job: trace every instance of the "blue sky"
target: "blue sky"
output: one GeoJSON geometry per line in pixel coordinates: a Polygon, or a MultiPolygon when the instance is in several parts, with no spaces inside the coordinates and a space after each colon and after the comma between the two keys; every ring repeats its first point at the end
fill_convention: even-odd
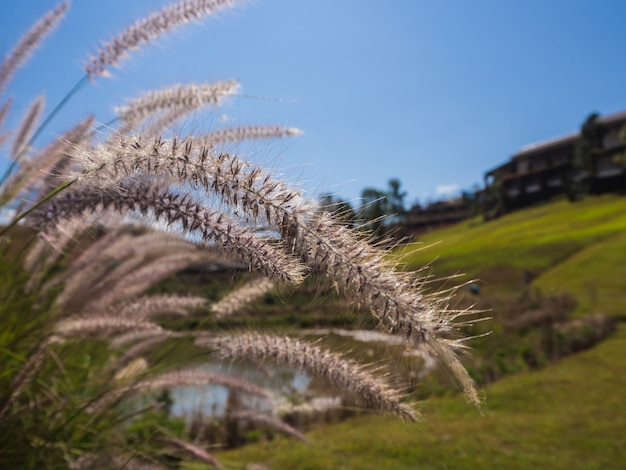
{"type": "MultiPolygon", "coordinates": [[[[232,124],[282,124],[301,128],[306,133],[294,140],[255,144],[259,160],[314,193],[331,192],[354,202],[366,185],[385,189],[388,179],[398,177],[408,192],[407,202],[434,200],[481,183],[484,172],[505,161],[522,146],[575,131],[590,112],[606,114],[626,109],[626,31],[626,2],[581,0],[470,1],[452,0],[255,0],[238,9],[180,30],[132,54],[110,78],[101,78],[81,91],[48,130],[48,135],[64,130],[90,111],[103,123],[112,118],[112,107],[144,91],[177,83],[234,79],[241,81],[243,94],[194,124],[198,131],[209,128],[225,115],[232,124]]],[[[16,123],[34,96],[46,92],[49,110],[83,75],[82,64],[98,45],[133,21],[170,2],[158,0],[74,0],[66,19],[15,78],[5,96],[12,95],[16,100],[9,125],[16,123]]],[[[0,53],[6,53],[25,30],[56,1],[36,0],[0,4],[0,53]]]]}

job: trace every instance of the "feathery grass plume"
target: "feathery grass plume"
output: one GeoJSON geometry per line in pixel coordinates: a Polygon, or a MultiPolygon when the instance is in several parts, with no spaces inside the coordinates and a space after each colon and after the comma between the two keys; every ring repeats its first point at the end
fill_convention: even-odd
{"type": "Polygon", "coordinates": [[[342,358],[339,354],[290,338],[256,334],[244,334],[235,336],[200,337],[195,340],[196,345],[216,350],[221,358],[227,360],[244,360],[260,363],[270,361],[308,370],[317,376],[325,378],[342,390],[359,397],[367,406],[394,414],[400,417],[416,420],[416,413],[409,405],[402,403],[400,395],[356,362],[342,358]]]}
{"type": "Polygon", "coordinates": [[[1,130],[7,117],[11,107],[13,103],[13,98],[8,98],[0,108],[0,128],[1,130]]]}
{"type": "Polygon", "coordinates": [[[59,161],[67,157],[67,152],[76,146],[85,138],[93,123],[94,118],[89,116],[41,150],[36,152],[33,157],[23,161],[16,171],[6,183],[0,197],[0,201],[7,201],[21,194],[29,195],[36,191],[38,199],[44,196],[60,183],[59,179],[62,167],[59,167],[59,161]]]}
{"type": "Polygon", "coordinates": [[[11,52],[6,55],[4,60],[0,65],[0,93],[2,93],[12,77],[19,68],[23,65],[45,37],[54,29],[64,16],[69,6],[69,2],[64,1],[51,10],[38,20],[22,37],[15,46],[11,52]]]}
{"type": "Polygon", "coordinates": [[[42,198],[64,183],[67,179],[67,175],[70,171],[74,162],[71,156],[78,148],[88,148],[94,135],[93,130],[94,119],[93,116],[88,116],[82,121],[64,135],[64,140],[68,144],[61,153],[57,154],[56,158],[50,160],[52,164],[46,167],[46,173],[40,185],[37,186],[39,198],[42,198]]]}
{"type": "Polygon", "coordinates": [[[123,123],[123,130],[134,128],[145,119],[160,111],[171,111],[166,114],[170,120],[175,120],[202,107],[219,105],[224,97],[234,94],[239,87],[239,83],[235,81],[220,81],[213,83],[207,83],[184,85],[176,85],[158,90],[153,90],[129,101],[127,105],[114,108],[115,112],[123,123]]]}
{"type": "Polygon", "coordinates": [[[347,284],[358,283],[355,290],[362,293],[368,281],[380,277],[372,272],[382,268],[386,278],[384,287],[398,298],[393,300],[388,293],[382,300],[389,304],[397,304],[403,296],[412,303],[412,310],[429,312],[431,305],[420,305],[423,297],[414,291],[413,284],[406,281],[406,276],[396,272],[385,260],[386,252],[371,246],[348,229],[337,223],[327,214],[319,214],[316,202],[303,199],[298,192],[277,181],[258,167],[253,167],[234,156],[223,153],[216,157],[209,146],[194,139],[154,139],[147,142],[139,138],[129,138],[121,137],[117,146],[110,148],[101,148],[83,157],[85,173],[94,177],[100,184],[105,185],[142,172],[153,173],[163,172],[168,176],[183,182],[192,182],[206,188],[207,192],[220,195],[224,201],[245,210],[255,221],[262,216],[291,241],[291,247],[314,266],[331,274],[335,273],[347,284]],[[319,246],[316,251],[311,251],[311,246],[319,246]],[[348,272],[339,276],[344,270],[348,272]]]}
{"type": "Polygon", "coordinates": [[[58,321],[54,326],[54,333],[60,337],[101,338],[107,338],[113,335],[133,331],[140,331],[145,330],[157,332],[161,332],[162,328],[155,323],[140,319],[133,319],[113,317],[95,317],[91,316],[82,318],[70,318],[58,321]]]}
{"type": "Polygon", "coordinates": [[[229,217],[222,211],[211,211],[188,195],[161,188],[159,184],[138,183],[114,188],[101,188],[85,185],[76,190],[69,190],[60,195],[32,215],[31,222],[35,228],[44,229],[63,219],[87,210],[93,211],[101,207],[114,209],[123,213],[136,210],[144,215],[152,216],[158,221],[165,221],[168,225],[180,223],[185,233],[199,233],[204,243],[217,242],[233,257],[246,263],[253,270],[258,270],[270,278],[287,283],[296,284],[302,282],[304,269],[292,256],[285,254],[279,243],[257,235],[248,227],[242,226],[240,222],[229,217]]]}
{"type": "MultiPolygon", "coordinates": [[[[155,260],[148,260],[145,253],[135,252],[125,257],[121,257],[110,270],[92,284],[89,289],[89,298],[94,300],[108,293],[117,286],[125,284],[124,280],[140,269],[153,264],[168,255],[160,256],[155,260]]],[[[98,309],[92,310],[94,314],[100,314],[101,311],[98,309]]]]}
{"type": "Polygon", "coordinates": [[[59,284],[52,279],[42,286],[40,284],[45,278],[49,268],[53,267],[56,262],[61,258],[68,244],[75,239],[76,236],[93,223],[88,217],[79,217],[66,220],[56,226],[46,234],[40,233],[34,246],[26,254],[23,267],[31,273],[30,278],[26,285],[26,292],[32,292],[36,289],[46,293],[51,292],[53,287],[59,284]]]}
{"type": "Polygon", "coordinates": [[[241,0],[181,0],[175,3],[171,4],[128,27],[118,35],[101,45],[96,55],[90,57],[85,66],[86,75],[92,80],[95,76],[102,76],[108,73],[107,68],[111,66],[117,66],[121,58],[127,56],[129,51],[137,48],[143,44],[147,44],[164,34],[175,29],[183,24],[200,19],[204,16],[213,14],[236,5],[241,0]]]}
{"type": "Polygon", "coordinates": [[[318,212],[315,202],[304,200],[298,193],[272,178],[258,167],[252,167],[233,156],[224,153],[214,158],[211,148],[193,139],[154,139],[149,143],[135,138],[129,139],[121,137],[118,149],[126,150],[113,153],[111,149],[102,149],[95,158],[87,156],[86,172],[97,176],[101,185],[142,171],[149,172],[165,171],[168,176],[200,185],[210,193],[217,194],[226,202],[242,209],[254,220],[268,223],[281,232],[293,252],[298,254],[310,267],[336,279],[338,286],[369,307],[386,331],[404,335],[411,343],[428,343],[443,363],[454,373],[470,401],[479,402],[472,379],[458,361],[454,348],[458,343],[442,337],[455,334],[455,325],[440,303],[421,294],[413,277],[399,272],[385,259],[386,251],[373,246],[349,229],[336,222],[330,215],[318,212]]]}
{"type": "MultiPolygon", "coordinates": [[[[193,110],[186,111],[175,108],[168,111],[155,114],[152,119],[148,120],[141,129],[141,134],[152,136],[160,136],[174,128],[177,123],[193,112],[193,110]]],[[[121,127],[121,133],[130,134],[134,129],[130,129],[129,132],[124,132],[124,127],[121,127]]]]}
{"type": "Polygon", "coordinates": [[[66,281],[70,281],[73,277],[88,278],[90,284],[96,278],[83,271],[87,268],[91,268],[97,265],[104,266],[107,271],[112,264],[116,264],[123,259],[135,253],[145,255],[151,252],[159,252],[166,248],[170,250],[190,251],[198,249],[195,244],[182,238],[176,234],[172,234],[148,229],[127,224],[123,224],[107,229],[107,233],[81,252],[80,256],[70,264],[66,281]]]}
{"type": "Polygon", "coordinates": [[[149,288],[160,281],[189,266],[202,260],[202,253],[189,253],[185,254],[177,253],[173,255],[167,255],[138,269],[133,270],[128,274],[118,280],[102,293],[96,292],[92,300],[85,305],[85,310],[104,311],[110,307],[115,303],[125,301],[133,297],[142,293],[149,288]]]}
{"type": "MultiPolygon", "coordinates": [[[[109,264],[114,264],[113,268],[96,281],[92,282],[91,287],[86,287],[92,299],[96,299],[113,291],[125,282],[133,279],[139,273],[148,272],[150,266],[158,269],[161,261],[167,258],[173,260],[175,256],[179,261],[188,260],[192,264],[205,260],[205,252],[198,251],[198,245],[193,245],[186,241],[178,239],[176,244],[167,245],[166,241],[175,237],[168,236],[160,237],[150,233],[132,239],[126,245],[133,245],[135,249],[126,251],[122,256],[117,255],[114,262],[109,261],[109,264]],[[147,238],[144,247],[139,243],[147,238]],[[154,239],[161,242],[156,244],[154,239]]],[[[149,275],[139,279],[139,284],[134,287],[145,290],[161,280],[150,273],[149,275]]],[[[95,313],[99,313],[98,309],[95,313]]]]}
{"type": "Polygon", "coordinates": [[[142,380],[130,385],[133,390],[154,390],[179,386],[219,385],[248,394],[270,399],[274,397],[271,392],[251,382],[229,375],[214,372],[200,368],[191,368],[172,371],[142,380]]]}
{"type": "Polygon", "coordinates": [[[293,127],[287,127],[276,125],[260,125],[256,126],[243,126],[216,130],[208,133],[204,136],[207,141],[215,145],[227,142],[237,142],[250,139],[261,139],[280,138],[290,136],[302,135],[303,131],[293,127]]]}
{"type": "Polygon", "coordinates": [[[49,245],[43,237],[38,237],[35,243],[26,254],[23,264],[24,269],[31,272],[35,273],[38,269],[41,263],[43,258],[45,258],[47,253],[50,248],[49,245]]]}
{"type": "Polygon", "coordinates": [[[148,362],[143,358],[136,358],[128,364],[121,369],[120,369],[115,373],[114,378],[116,381],[123,382],[127,382],[138,377],[140,375],[148,371],[149,367],[148,362]]]}
{"type": "Polygon", "coordinates": [[[458,316],[456,312],[448,312],[437,296],[424,296],[419,289],[419,280],[408,273],[399,273],[385,257],[386,251],[376,247],[359,237],[357,233],[338,223],[327,213],[319,213],[304,223],[286,213],[283,232],[292,239],[292,248],[309,264],[335,279],[339,288],[359,301],[369,308],[381,327],[390,333],[403,335],[411,344],[427,344],[442,364],[452,372],[470,402],[479,405],[480,401],[473,380],[455,354],[461,343],[447,338],[456,335],[457,329],[453,320],[458,316]]]}
{"type": "Polygon", "coordinates": [[[121,136],[116,145],[100,148],[92,153],[81,156],[86,174],[92,176],[100,184],[110,184],[123,178],[143,173],[163,173],[178,181],[192,183],[204,188],[210,194],[218,194],[225,203],[241,209],[258,224],[268,223],[282,234],[292,252],[298,254],[311,268],[334,278],[338,287],[369,307],[383,329],[392,333],[404,335],[411,344],[428,343],[444,365],[453,372],[469,400],[478,404],[479,399],[472,379],[458,361],[454,349],[459,343],[445,338],[456,333],[455,325],[440,301],[423,295],[415,278],[406,273],[399,273],[386,258],[387,252],[369,243],[352,230],[339,223],[329,214],[320,211],[316,202],[305,200],[301,195],[262,170],[228,154],[215,155],[211,147],[201,140],[191,139],[144,139],[121,136]]]}
{"type": "MultiPolygon", "coordinates": [[[[142,339],[135,336],[131,339],[129,335],[121,335],[115,338],[119,341],[120,337],[124,339],[124,341],[134,343],[134,344],[125,351],[115,362],[114,367],[117,369],[134,360],[139,358],[140,354],[144,354],[149,349],[175,336],[166,334],[164,335],[155,335],[142,339]],[[122,337],[127,336],[127,339],[122,337]]],[[[182,337],[186,335],[182,334],[179,336],[182,337]]]]}
{"type": "Polygon", "coordinates": [[[74,459],[66,463],[71,470],[117,469],[132,470],[168,470],[172,467],[161,465],[152,460],[143,458],[138,456],[136,451],[129,453],[115,453],[115,455],[108,453],[81,453],[80,457],[74,459]]]}
{"type": "MultiPolygon", "coordinates": [[[[5,102],[0,109],[0,131],[1,131],[13,101],[11,97],[5,101],[5,102]]],[[[8,139],[11,134],[8,130],[7,132],[0,132],[0,149],[4,143],[8,139]]]]}
{"type": "Polygon", "coordinates": [[[230,417],[235,419],[248,420],[258,425],[264,426],[268,426],[276,430],[310,445],[310,442],[305,435],[285,422],[273,416],[265,414],[243,411],[236,411],[230,414],[230,417]]]}
{"type": "Polygon", "coordinates": [[[148,318],[161,315],[169,315],[173,314],[180,315],[187,315],[190,310],[197,309],[206,304],[207,299],[203,297],[193,296],[165,295],[154,295],[150,296],[145,296],[134,301],[119,306],[117,313],[120,317],[131,318],[148,318]]]}
{"type": "Polygon", "coordinates": [[[4,144],[9,138],[11,134],[8,132],[4,133],[0,133],[0,149],[4,144]]]}
{"type": "Polygon", "coordinates": [[[247,282],[242,286],[231,292],[219,301],[211,306],[211,311],[215,313],[214,319],[222,318],[238,311],[242,308],[258,298],[271,291],[276,287],[272,281],[266,278],[261,278],[247,282]]]}
{"type": "Polygon", "coordinates": [[[454,349],[459,343],[445,337],[456,334],[453,318],[436,298],[424,296],[414,275],[398,272],[386,257],[387,251],[372,245],[355,231],[343,225],[329,214],[320,211],[316,202],[308,200],[258,167],[242,161],[238,157],[223,153],[216,157],[212,148],[200,139],[147,139],[121,136],[116,145],[109,147],[101,147],[92,153],[81,156],[86,174],[92,176],[100,184],[110,184],[123,178],[144,173],[164,173],[180,182],[188,182],[204,188],[210,194],[218,194],[225,203],[242,210],[257,224],[268,224],[281,233],[291,251],[301,257],[311,269],[334,278],[338,287],[371,309],[380,326],[389,332],[404,335],[411,344],[428,343],[446,368],[452,371],[471,402],[478,404],[479,400],[473,381],[456,356],[454,349]]]}
{"type": "Polygon", "coordinates": [[[118,243],[111,247],[110,256],[114,256],[118,261],[133,254],[141,256],[145,256],[162,255],[165,251],[170,252],[189,252],[198,251],[198,246],[197,244],[183,238],[178,233],[171,233],[145,228],[140,228],[136,227],[135,230],[144,232],[143,233],[133,234],[131,238],[122,244],[118,243]]]}
{"type": "Polygon", "coordinates": [[[124,244],[132,238],[129,233],[129,226],[125,225],[119,225],[111,227],[99,227],[104,231],[103,235],[88,246],[81,250],[79,254],[71,263],[68,267],[68,272],[66,279],[76,275],[77,272],[88,266],[99,265],[101,259],[111,256],[111,251],[115,253],[115,249],[118,245],[121,247],[126,245],[124,244]]]}
{"type": "MultiPolygon", "coordinates": [[[[105,273],[115,261],[114,252],[114,248],[118,246],[124,246],[132,237],[127,233],[127,227],[119,227],[109,229],[105,235],[84,249],[76,259],[69,265],[67,273],[57,279],[65,284],[63,289],[55,300],[55,306],[59,307],[64,305],[78,293],[83,291],[105,273]]],[[[62,224],[65,219],[57,221],[56,226],[62,224]]],[[[53,226],[49,228],[46,233],[55,228],[53,226]]]]}
{"type": "Polygon", "coordinates": [[[7,412],[13,402],[25,387],[35,376],[39,370],[48,354],[51,345],[59,343],[63,341],[59,336],[53,334],[44,339],[41,343],[37,345],[35,351],[29,356],[28,360],[13,379],[11,385],[11,392],[0,412],[0,421],[7,412]]]}
{"type": "MultiPolygon", "coordinates": [[[[28,175],[35,171],[30,160],[21,162],[18,168],[18,172],[8,177],[0,186],[0,207],[5,205],[13,201],[16,201],[18,195],[26,182],[28,175]]],[[[24,205],[23,200],[20,206],[24,205]]],[[[16,209],[16,213],[20,212],[16,209]]]]}
{"type": "Polygon", "coordinates": [[[219,469],[224,469],[224,468],[219,461],[205,450],[192,443],[187,442],[177,438],[168,437],[163,439],[166,443],[167,442],[171,443],[188,451],[195,457],[201,461],[219,469]]]}
{"type": "Polygon", "coordinates": [[[205,139],[192,137],[165,139],[159,137],[146,139],[139,136],[127,136],[121,135],[113,142],[106,143],[88,151],[75,153],[75,157],[81,166],[82,171],[69,176],[74,179],[87,179],[93,184],[104,186],[119,183],[123,178],[144,174],[165,176],[179,183],[186,183],[203,188],[210,194],[219,195],[223,201],[235,207],[240,207],[248,211],[255,221],[261,215],[267,216],[267,221],[277,226],[281,225],[285,214],[297,212],[301,218],[306,218],[319,208],[315,201],[304,199],[298,191],[275,179],[261,168],[244,161],[236,156],[225,153],[216,154],[211,143],[205,139]]]}
{"type": "Polygon", "coordinates": [[[64,177],[62,171],[65,165],[62,161],[68,159],[68,153],[77,146],[88,143],[90,135],[95,119],[91,114],[82,120],[77,124],[58,137],[42,150],[37,152],[33,158],[35,171],[25,183],[26,191],[33,189],[38,189],[39,196],[42,197],[49,192],[61,182],[64,177]]]}
{"type": "MultiPolygon", "coordinates": [[[[208,150],[200,145],[196,164],[206,170],[202,175],[197,168],[190,169],[185,176],[220,195],[224,201],[240,208],[257,223],[268,223],[279,231],[289,247],[303,259],[311,269],[332,277],[337,281],[337,286],[371,309],[380,326],[389,332],[404,335],[411,344],[427,343],[439,359],[455,376],[469,401],[477,405],[480,401],[473,380],[457,358],[455,351],[461,344],[446,337],[456,335],[455,313],[446,311],[441,300],[423,295],[419,289],[419,279],[408,273],[399,273],[386,257],[387,252],[368,242],[357,232],[343,225],[329,214],[318,210],[314,201],[307,201],[280,181],[276,181],[258,167],[251,167],[232,155],[222,154],[216,159],[210,159],[208,150]]],[[[147,155],[137,155],[139,166],[149,168],[151,163],[147,155]]],[[[184,175],[188,166],[185,162],[178,167],[184,175]]],[[[164,142],[163,146],[176,153],[174,146],[164,142]]],[[[193,142],[188,142],[186,150],[193,149],[193,142]]]]}
{"type": "Polygon", "coordinates": [[[45,105],[45,97],[42,95],[36,98],[30,106],[21,123],[13,143],[11,154],[12,158],[18,156],[22,151],[31,134],[34,127],[45,105]]]}
{"type": "Polygon", "coordinates": [[[213,372],[205,369],[195,368],[191,369],[184,369],[167,372],[151,377],[145,379],[137,380],[127,385],[117,387],[104,394],[90,406],[89,411],[93,412],[106,406],[116,400],[133,392],[151,391],[186,386],[199,386],[216,385],[239,391],[248,394],[264,398],[271,399],[273,395],[267,390],[258,386],[251,382],[228,375],[213,372]]]}
{"type": "Polygon", "coordinates": [[[64,287],[62,291],[57,297],[55,305],[64,307],[71,310],[70,303],[84,299],[87,291],[93,296],[94,285],[98,285],[99,290],[107,281],[106,276],[109,275],[108,281],[121,276],[121,271],[114,270],[113,267],[119,266],[123,259],[132,258],[138,260],[147,256],[151,253],[162,253],[164,249],[171,251],[186,251],[197,250],[197,246],[181,238],[177,235],[151,231],[137,235],[132,235],[130,226],[120,226],[107,234],[90,246],[84,249],[83,253],[70,265],[67,273],[59,279],[64,281],[64,287]]]}
{"type": "Polygon", "coordinates": [[[159,337],[163,340],[171,338],[179,338],[188,336],[184,333],[177,333],[163,329],[144,329],[146,330],[131,331],[119,334],[109,339],[109,347],[115,349],[122,348],[130,344],[135,343],[149,339],[159,337]]]}

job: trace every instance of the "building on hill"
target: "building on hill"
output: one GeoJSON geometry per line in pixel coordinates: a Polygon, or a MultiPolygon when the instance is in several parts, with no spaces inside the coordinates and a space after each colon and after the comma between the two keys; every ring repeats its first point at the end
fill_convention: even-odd
{"type": "Polygon", "coordinates": [[[487,212],[498,214],[550,199],[555,196],[565,194],[573,201],[586,193],[595,194],[626,189],[624,130],[626,125],[626,111],[605,116],[590,115],[578,132],[523,147],[507,162],[485,173],[485,188],[483,196],[487,212]]]}

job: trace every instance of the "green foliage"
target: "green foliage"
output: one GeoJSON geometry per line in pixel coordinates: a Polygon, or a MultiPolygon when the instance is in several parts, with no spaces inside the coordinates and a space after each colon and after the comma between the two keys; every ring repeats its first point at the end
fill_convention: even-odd
{"type": "MultiPolygon", "coordinates": [[[[51,341],[54,337],[52,329],[64,316],[53,304],[58,290],[43,288],[53,277],[35,275],[20,268],[23,246],[16,250],[5,235],[0,257],[0,359],[3,365],[0,375],[0,409],[2,413],[0,431],[0,468],[40,468],[44,462],[46,468],[66,468],[88,456],[121,454],[128,450],[138,456],[167,457],[162,441],[163,437],[183,437],[186,421],[169,417],[170,398],[164,393],[138,406],[123,393],[118,398],[100,405],[102,398],[132,383],[137,377],[120,377],[119,352],[114,353],[107,342],[88,337],[67,338],[62,341],[51,341]]],[[[198,355],[197,349],[187,347],[178,340],[175,347],[164,342],[154,354],[147,354],[154,366],[145,373],[155,373],[198,355]]],[[[109,468],[113,464],[109,461],[101,468],[109,468]]]]}
{"type": "Polygon", "coordinates": [[[581,126],[580,135],[576,143],[574,151],[574,155],[567,184],[567,194],[570,201],[578,201],[585,197],[589,192],[591,188],[591,182],[595,177],[596,173],[595,164],[595,158],[601,151],[602,146],[600,135],[600,127],[597,121],[599,116],[597,113],[591,113],[581,126]]]}
{"type": "Polygon", "coordinates": [[[185,436],[186,422],[183,418],[171,418],[166,410],[155,410],[142,413],[138,419],[129,424],[125,431],[129,445],[140,445],[150,441],[158,441],[158,438],[164,436],[181,438],[185,436]]]}
{"type": "Polygon", "coordinates": [[[116,409],[108,409],[103,413],[90,414],[83,413],[91,400],[107,389],[110,375],[103,374],[103,360],[106,356],[102,345],[70,343],[51,348],[39,369],[36,381],[26,379],[19,397],[8,406],[8,401],[16,389],[15,380],[28,366],[30,358],[35,357],[42,343],[48,336],[49,317],[52,313],[49,298],[40,296],[38,292],[27,290],[29,276],[20,269],[12,256],[4,256],[0,266],[0,355],[3,366],[0,378],[0,409],[8,408],[1,419],[0,434],[0,466],[7,468],[37,468],[43,460],[49,468],[66,468],[69,459],[84,451],[91,451],[116,440],[116,435],[110,433],[119,417],[116,409]]]}

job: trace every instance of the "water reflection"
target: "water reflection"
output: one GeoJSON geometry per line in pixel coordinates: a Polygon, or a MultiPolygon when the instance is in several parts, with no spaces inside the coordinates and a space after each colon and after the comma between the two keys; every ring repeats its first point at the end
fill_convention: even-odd
{"type": "MultiPolygon", "coordinates": [[[[264,412],[271,412],[279,402],[284,401],[282,397],[291,395],[295,393],[302,394],[306,392],[312,380],[305,372],[285,367],[272,366],[271,370],[267,368],[247,363],[226,363],[215,361],[211,361],[197,365],[212,372],[231,376],[254,383],[274,393],[276,400],[270,400],[266,398],[240,393],[242,403],[248,409],[264,412]]],[[[172,408],[172,414],[179,416],[191,416],[198,414],[209,416],[221,415],[224,413],[229,393],[228,388],[221,386],[185,386],[172,389],[172,397],[174,401],[172,408]]]]}

